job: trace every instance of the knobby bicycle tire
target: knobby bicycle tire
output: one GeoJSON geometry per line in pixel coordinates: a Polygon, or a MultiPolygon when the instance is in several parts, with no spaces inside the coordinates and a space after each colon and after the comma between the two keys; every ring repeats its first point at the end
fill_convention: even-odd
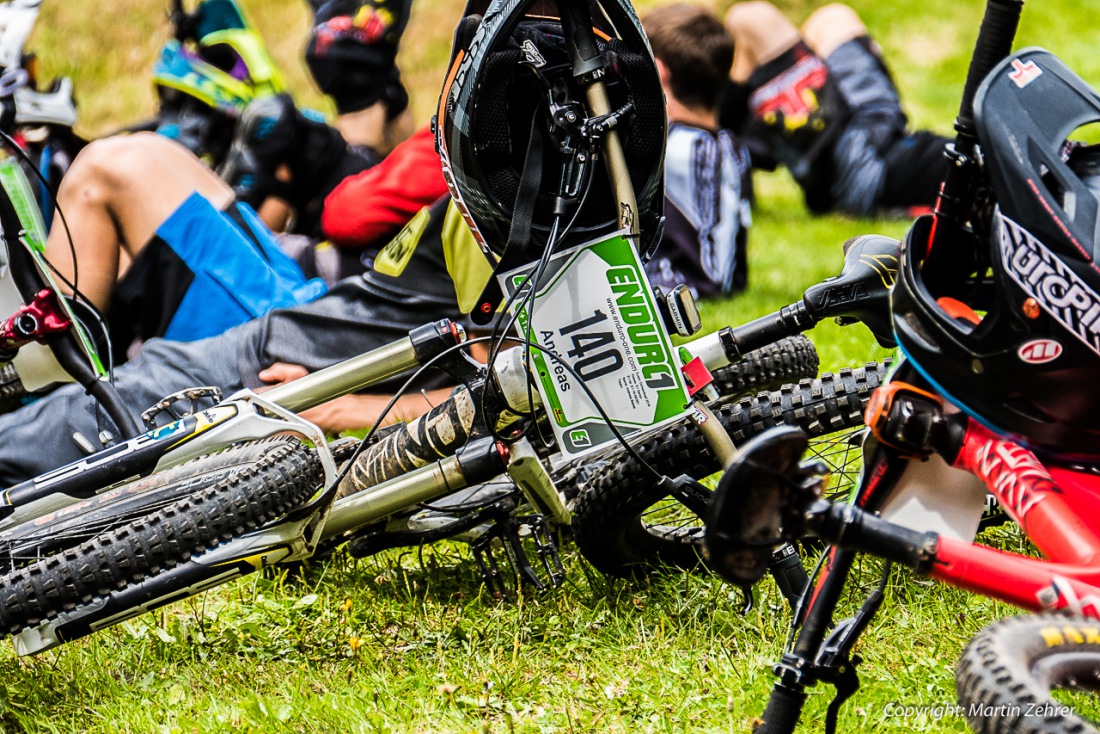
{"type": "Polygon", "coordinates": [[[746,393],[777,389],[785,384],[803,379],[817,377],[819,360],[813,341],[803,335],[795,335],[750,352],[737,362],[713,371],[714,386],[721,397],[738,396],[746,393]]]}
{"type": "MultiPolygon", "coordinates": [[[[140,480],[143,491],[135,495],[120,494],[129,521],[99,533],[90,538],[0,576],[0,631],[15,633],[155,575],[275,519],[308,500],[323,480],[322,466],[316,452],[292,437],[278,437],[234,446],[225,452],[197,458],[162,474],[140,480]]],[[[85,519],[90,526],[98,527],[111,506],[92,504],[85,519]]],[[[81,524],[81,515],[62,518],[64,533],[74,533],[81,524]]],[[[49,524],[37,532],[47,532],[49,524]]]]}
{"type": "Polygon", "coordinates": [[[1100,624],[1095,620],[1068,617],[1057,613],[1014,617],[992,624],[977,634],[963,651],[955,674],[959,704],[971,727],[980,734],[1081,734],[1097,732],[1096,725],[1078,716],[1072,700],[1062,701],[1051,696],[1052,687],[1080,688],[1090,691],[1095,711],[1096,693],[1100,691],[1100,624]]]}
{"type": "Polygon", "coordinates": [[[0,574],[78,545],[96,536],[127,524],[186,495],[208,487],[263,458],[270,449],[268,442],[260,441],[240,444],[129,482],[49,514],[4,530],[0,534],[0,574]]]}
{"type": "MultiPolygon", "coordinates": [[[[819,363],[817,352],[811,340],[802,334],[782,339],[748,353],[739,361],[713,371],[714,385],[721,401],[733,400],[763,391],[777,390],[785,385],[816,377],[819,363]]],[[[586,467],[600,464],[603,459],[622,452],[621,444],[613,443],[559,469],[554,474],[555,481],[568,497],[575,496],[582,482],[580,478],[590,474],[586,467]]]]}
{"type": "MultiPolygon", "coordinates": [[[[584,557],[601,572],[621,576],[642,575],[664,564],[692,570],[701,564],[702,520],[693,516],[676,527],[650,518],[649,511],[663,503],[678,504],[655,485],[650,474],[624,450],[605,458],[589,473],[574,507],[572,526],[573,536],[584,557]]],[[[779,424],[798,425],[817,441],[811,441],[811,453],[822,454],[821,440],[845,442],[840,448],[846,453],[858,453],[858,448],[849,444],[851,428],[863,426],[863,412],[870,394],[885,377],[885,366],[872,362],[863,367],[845,369],[772,392],[716,405],[715,415],[737,445],[779,424]]],[[[685,474],[698,479],[714,474],[720,468],[698,428],[686,419],[647,437],[634,448],[655,470],[673,477],[685,474]]]]}

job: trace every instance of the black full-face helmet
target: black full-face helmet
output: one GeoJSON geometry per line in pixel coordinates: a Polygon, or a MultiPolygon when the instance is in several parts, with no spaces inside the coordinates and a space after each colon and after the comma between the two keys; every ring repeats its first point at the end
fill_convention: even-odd
{"type": "MultiPolygon", "coordinates": [[[[1100,122],[1100,96],[1048,51],[1025,48],[994,68],[977,92],[974,111],[978,136],[995,199],[987,240],[959,237],[959,253],[928,253],[934,221],[930,216],[917,221],[907,237],[891,302],[897,342],[922,373],[956,403],[981,422],[1037,450],[1069,458],[1100,459],[1100,195],[1097,147],[1078,142],[1089,124],[1100,122]],[[988,272],[975,274],[952,265],[965,261],[988,263],[988,272]],[[989,249],[974,257],[973,247],[989,249]]],[[[939,242],[937,248],[955,244],[939,242]]]]}
{"type": "MultiPolygon", "coordinates": [[[[557,192],[570,154],[561,150],[562,127],[552,122],[552,103],[583,102],[585,94],[573,78],[556,3],[537,0],[470,0],[456,34],[454,52],[435,120],[437,145],[451,193],[487,256],[495,263],[508,243],[523,177],[537,170],[538,184],[527,241],[521,244],[524,262],[537,260],[549,237],[557,192]],[[539,162],[532,168],[532,149],[539,162]]],[[[640,249],[644,252],[660,230],[666,124],[663,94],[650,47],[630,3],[616,0],[590,4],[600,52],[606,62],[605,82],[612,111],[631,103],[634,107],[617,126],[637,200],[640,249]]],[[[617,208],[602,161],[592,167],[591,184],[565,244],[576,244],[618,229],[617,208]]]]}

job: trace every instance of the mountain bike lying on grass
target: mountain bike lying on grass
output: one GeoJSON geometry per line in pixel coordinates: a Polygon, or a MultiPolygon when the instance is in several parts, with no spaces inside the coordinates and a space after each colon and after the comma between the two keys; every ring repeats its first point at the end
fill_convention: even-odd
{"type": "Polygon", "coordinates": [[[996,623],[980,633],[963,653],[956,680],[961,712],[978,732],[1097,732],[1081,703],[1094,710],[1100,684],[1100,574],[1098,377],[1100,342],[1091,326],[1100,310],[1097,225],[1100,200],[1096,147],[1076,141],[1080,128],[1100,120],[1100,96],[1053,55],[1038,48],[1009,53],[1023,3],[1012,0],[989,0],[964,91],[953,149],[934,216],[917,219],[902,245],[898,282],[891,293],[892,329],[905,358],[868,408],[863,478],[851,505],[836,505],[820,499],[818,468],[798,463],[807,439],[785,428],[751,441],[719,484],[708,525],[706,545],[714,566],[731,581],[749,584],[763,573],[771,546],[808,531],[835,545],[812,592],[804,598],[797,637],[775,670],[779,676],[757,732],[792,732],[799,721],[808,686],[827,681],[838,689],[825,721],[828,732],[835,729],[840,705],[858,689],[857,658],[851,650],[881,605],[887,575],[852,618],[834,624],[834,614],[858,553],[869,553],[948,583],[1043,614],[996,623]],[[998,551],[973,543],[987,490],[1046,558],[1042,559],[998,551]],[[1062,688],[1076,696],[1061,702],[1054,690],[1062,688]]]}
{"type": "MultiPolygon", "coordinates": [[[[499,274],[481,302],[510,301],[524,339],[505,351],[506,338],[492,338],[494,356],[486,367],[464,356],[464,330],[446,321],[416,329],[408,338],[257,396],[248,392],[11,489],[0,498],[0,541],[4,574],[0,581],[0,628],[16,635],[16,648],[24,654],[45,649],[270,565],[308,557],[322,543],[346,542],[358,553],[470,533],[487,582],[501,594],[522,580],[538,587],[560,582],[561,566],[550,528],[570,522],[570,511],[545,466],[540,442],[528,440],[542,426],[553,432],[569,462],[584,460],[588,450],[682,420],[689,397],[661,313],[682,326],[693,322],[692,304],[679,293],[657,302],[647,286],[638,253],[652,239],[661,175],[663,109],[653,63],[633,12],[626,3],[605,3],[596,16],[597,35],[586,2],[560,3],[561,24],[524,17],[535,5],[497,2],[465,20],[457,36],[455,62],[442,97],[437,129],[446,167],[463,208],[470,212],[469,192],[486,193],[468,156],[478,149],[477,165],[491,162],[467,111],[493,109],[469,97],[476,91],[501,87],[525,133],[520,160],[499,161],[494,184],[513,190],[511,197],[496,191],[497,221],[527,220],[519,238],[498,234],[510,245],[495,253],[499,274]],[[412,424],[374,431],[361,442],[327,444],[322,433],[293,413],[428,364],[444,368],[464,385],[452,397],[412,424]],[[459,496],[459,490],[492,480],[506,472],[514,484],[459,496]],[[549,203],[530,193],[531,180],[553,180],[549,203]],[[509,217],[510,202],[536,201],[533,211],[509,217]],[[571,400],[580,391],[595,396],[595,402],[571,400]]],[[[707,370],[744,355],[756,327],[732,331],[696,343],[708,353],[688,372],[696,395],[689,410],[717,456],[732,457],[732,441],[703,403],[707,370]]],[[[722,409],[748,429],[762,425],[751,401],[722,409]]],[[[811,310],[818,317],[852,314],[845,303],[811,310]]],[[[808,425],[820,420],[815,403],[791,418],[808,425]]],[[[493,224],[482,216],[473,222],[483,235],[493,224]]]]}

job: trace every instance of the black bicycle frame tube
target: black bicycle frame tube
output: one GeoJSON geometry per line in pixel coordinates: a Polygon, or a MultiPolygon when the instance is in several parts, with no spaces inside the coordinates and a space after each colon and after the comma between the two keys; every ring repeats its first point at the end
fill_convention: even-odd
{"type": "Polygon", "coordinates": [[[953,234],[952,229],[962,227],[970,215],[974,177],[977,165],[974,149],[978,141],[973,115],[973,101],[980,84],[994,67],[1009,55],[1023,6],[1023,0],[988,0],[966,79],[958,116],[955,123],[957,138],[947,154],[951,164],[947,167],[934,213],[936,221],[928,247],[928,254],[939,249],[953,234]],[[940,227],[940,223],[955,226],[940,227]]]}

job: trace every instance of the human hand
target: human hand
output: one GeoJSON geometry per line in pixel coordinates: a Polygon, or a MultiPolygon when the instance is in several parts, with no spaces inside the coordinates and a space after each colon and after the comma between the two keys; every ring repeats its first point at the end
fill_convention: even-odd
{"type": "MultiPolygon", "coordinates": [[[[303,412],[302,417],[330,433],[367,430],[375,424],[393,396],[386,394],[355,394],[338,398],[303,412]]],[[[410,421],[426,412],[433,406],[447,399],[452,389],[444,388],[417,394],[403,395],[382,419],[382,425],[410,421]]]]}
{"type": "Polygon", "coordinates": [[[304,366],[295,364],[277,362],[257,373],[258,379],[273,386],[287,383],[305,376],[310,373],[304,366]]]}
{"type": "MultiPolygon", "coordinates": [[[[365,431],[372,427],[391,396],[385,395],[356,395],[352,394],[337,398],[301,413],[301,417],[316,425],[327,433],[335,434],[350,431],[365,431]]],[[[383,424],[388,424],[401,421],[405,417],[392,410],[384,419],[383,424]]]]}

